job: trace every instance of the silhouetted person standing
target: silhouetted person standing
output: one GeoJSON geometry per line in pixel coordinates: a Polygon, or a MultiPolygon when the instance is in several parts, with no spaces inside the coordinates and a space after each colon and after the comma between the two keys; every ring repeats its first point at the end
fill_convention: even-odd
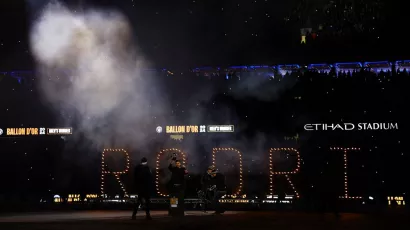
{"type": "Polygon", "coordinates": [[[202,176],[201,181],[201,199],[203,204],[202,208],[205,213],[207,211],[209,192],[209,188],[211,184],[210,183],[212,178],[211,175],[214,169],[214,166],[210,166],[207,170],[202,176]]]}
{"type": "MultiPolygon", "coordinates": [[[[170,164],[168,168],[171,172],[172,173],[170,183],[170,196],[178,199],[178,208],[177,215],[184,215],[184,200],[186,183],[185,181],[185,177],[188,173],[188,172],[185,167],[183,167],[180,161],[175,159],[177,157],[173,157],[170,164]]],[[[170,211],[170,215],[172,215],[171,212],[171,208],[170,211]]]]}
{"type": "Polygon", "coordinates": [[[211,174],[211,177],[210,184],[213,185],[213,190],[212,188],[213,196],[213,203],[215,210],[215,215],[219,215],[223,213],[224,213],[224,209],[221,206],[219,200],[222,196],[226,194],[226,187],[225,180],[225,176],[220,173],[218,173],[218,171],[214,169],[211,174]]]}
{"type": "Polygon", "coordinates": [[[135,169],[135,175],[134,179],[136,184],[137,190],[138,199],[134,206],[132,217],[132,219],[136,219],[136,215],[138,211],[139,206],[143,203],[143,199],[145,202],[146,214],[146,218],[147,220],[151,220],[150,211],[150,201],[153,184],[153,177],[150,169],[147,164],[147,160],[145,157],[141,159],[141,164],[138,165],[135,169]]]}

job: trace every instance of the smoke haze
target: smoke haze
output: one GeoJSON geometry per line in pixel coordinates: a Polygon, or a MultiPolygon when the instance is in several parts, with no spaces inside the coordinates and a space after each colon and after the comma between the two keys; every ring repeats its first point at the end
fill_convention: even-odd
{"type": "Polygon", "coordinates": [[[160,117],[162,110],[165,106],[158,103],[161,96],[154,86],[152,79],[143,76],[142,70],[148,66],[144,57],[133,42],[132,29],[126,17],[119,12],[104,10],[90,10],[80,13],[74,13],[59,3],[50,3],[44,8],[40,17],[35,21],[31,31],[31,48],[37,63],[37,67],[40,72],[41,90],[48,101],[59,111],[65,111],[69,114],[77,114],[75,133],[81,133],[95,145],[99,147],[106,146],[138,146],[150,140],[150,135],[144,131],[148,127],[152,129],[158,122],[152,117],[160,117]],[[61,70],[67,70],[70,76],[61,76],[61,70]],[[156,101],[155,111],[150,105],[151,101],[156,101]]]}
{"type": "MultiPolygon", "coordinates": [[[[37,63],[41,90],[45,99],[52,104],[64,119],[65,125],[75,127],[73,137],[69,143],[88,145],[90,140],[95,149],[116,147],[138,152],[132,159],[137,159],[143,154],[149,158],[151,167],[155,165],[155,154],[152,149],[179,147],[188,154],[188,168],[191,173],[199,173],[212,163],[211,159],[212,147],[233,147],[244,153],[243,162],[244,167],[264,171],[267,152],[272,145],[266,147],[266,142],[270,142],[274,137],[267,137],[262,132],[251,138],[235,138],[235,134],[221,135],[217,137],[185,137],[181,146],[173,140],[159,140],[154,128],[159,125],[199,125],[238,124],[239,120],[235,108],[228,108],[223,105],[216,105],[211,116],[209,111],[214,96],[218,90],[205,88],[199,89],[193,88],[181,90],[183,104],[189,105],[190,110],[182,111],[181,106],[170,104],[163,86],[157,83],[154,76],[148,76],[143,70],[149,68],[149,64],[134,42],[132,26],[124,15],[117,11],[103,10],[86,10],[79,13],[70,10],[60,3],[47,4],[31,28],[31,49],[37,63]],[[177,112],[184,115],[177,118],[173,116],[177,112]],[[89,141],[82,141],[82,135],[89,141]],[[200,150],[207,154],[199,154],[200,150]]],[[[263,82],[257,78],[238,82],[230,93],[234,98],[254,97],[261,100],[273,100],[279,93],[259,89],[263,82]]],[[[219,155],[220,162],[228,162],[224,158],[238,157],[229,153],[229,156],[219,155]]],[[[247,124],[242,124],[242,130],[247,124]]],[[[241,131],[236,128],[235,132],[241,131]]]]}

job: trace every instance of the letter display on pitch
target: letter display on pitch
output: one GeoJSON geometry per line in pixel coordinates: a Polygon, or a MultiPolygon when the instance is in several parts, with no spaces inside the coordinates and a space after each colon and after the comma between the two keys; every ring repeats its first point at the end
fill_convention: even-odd
{"type": "MultiPolygon", "coordinates": [[[[293,197],[298,198],[304,195],[298,192],[297,186],[292,181],[291,176],[302,172],[304,170],[301,166],[301,156],[299,151],[293,148],[271,148],[268,153],[269,161],[267,162],[269,171],[265,173],[269,174],[268,182],[269,186],[269,191],[267,191],[268,197],[277,197],[274,187],[275,181],[275,177],[284,176],[288,185],[293,191],[293,197]],[[275,154],[279,154],[281,152],[286,152],[295,156],[296,156],[296,167],[288,171],[274,171],[273,158],[275,154]]],[[[125,184],[121,181],[120,176],[129,173],[130,163],[130,157],[126,150],[122,149],[104,149],[102,154],[101,169],[101,195],[105,197],[105,182],[107,175],[113,175],[123,191],[125,197],[129,195],[125,188],[125,184]],[[108,169],[105,161],[105,157],[108,153],[112,154],[116,152],[124,153],[126,160],[126,164],[124,170],[119,172],[112,172],[108,169]]],[[[340,169],[344,171],[344,179],[339,182],[344,185],[344,191],[341,190],[339,198],[344,199],[363,199],[361,195],[351,196],[348,189],[348,174],[347,153],[353,151],[359,151],[359,148],[348,148],[332,147],[329,152],[338,151],[343,153],[344,167],[340,169]]],[[[179,149],[175,148],[171,148],[167,149],[163,149],[156,154],[156,172],[155,181],[156,191],[159,196],[168,197],[168,194],[165,193],[162,188],[164,185],[160,184],[160,162],[165,153],[170,152],[180,153],[179,154],[182,158],[182,162],[185,166],[187,157],[186,153],[179,149]]],[[[227,151],[235,152],[238,156],[240,164],[239,167],[239,182],[233,192],[232,197],[237,196],[241,194],[245,194],[242,187],[244,183],[242,179],[246,177],[243,176],[242,154],[238,149],[226,147],[228,148],[212,148],[212,165],[216,166],[218,152],[227,151]]]]}

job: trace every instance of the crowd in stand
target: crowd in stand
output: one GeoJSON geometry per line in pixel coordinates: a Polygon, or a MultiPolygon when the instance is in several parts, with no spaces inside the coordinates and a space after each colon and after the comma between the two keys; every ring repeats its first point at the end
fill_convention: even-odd
{"type": "Polygon", "coordinates": [[[381,1],[371,1],[363,0],[357,1],[343,0],[314,2],[302,0],[297,5],[292,12],[289,17],[286,18],[286,21],[300,21],[302,27],[311,27],[315,33],[319,32],[336,35],[345,35],[355,33],[380,33],[380,26],[383,25],[383,19],[384,15],[382,10],[384,6],[381,1]]]}
{"type": "MultiPolygon", "coordinates": [[[[258,195],[267,194],[269,186],[269,173],[261,169],[261,165],[267,162],[269,149],[275,147],[295,147],[300,150],[302,159],[301,170],[299,174],[291,176],[295,187],[301,197],[316,200],[324,199],[325,194],[337,194],[344,195],[343,172],[343,153],[331,153],[329,147],[359,147],[361,151],[349,155],[349,196],[378,197],[382,200],[387,196],[404,196],[410,192],[406,179],[409,155],[405,137],[409,114],[407,105],[410,94],[408,88],[410,81],[407,71],[403,68],[379,71],[377,74],[368,68],[343,70],[329,69],[309,69],[295,68],[288,71],[282,76],[279,72],[272,69],[249,71],[207,71],[199,70],[182,73],[167,71],[156,73],[156,77],[164,89],[173,109],[166,115],[183,121],[189,119],[191,112],[199,111],[206,114],[206,120],[224,124],[230,122],[238,128],[232,138],[238,141],[247,139],[254,141],[262,135],[265,139],[259,151],[265,151],[265,159],[261,153],[253,153],[251,147],[242,150],[244,165],[244,193],[258,195]],[[332,131],[304,131],[304,124],[317,124],[346,123],[398,123],[398,130],[332,131]],[[214,92],[206,97],[198,94],[203,91],[214,92]],[[257,184],[251,181],[264,181],[257,184]],[[181,90],[181,86],[189,86],[181,90]],[[289,137],[297,136],[297,140],[289,137]]],[[[2,158],[0,162],[0,176],[3,189],[0,192],[0,202],[9,201],[37,201],[43,198],[51,198],[53,194],[74,193],[98,193],[100,180],[100,158],[90,160],[86,170],[77,164],[75,159],[82,154],[74,151],[69,157],[61,154],[66,144],[61,138],[5,138],[3,133],[0,139],[2,158]]],[[[0,128],[11,127],[49,127],[57,125],[48,105],[42,101],[36,85],[37,75],[19,81],[5,73],[0,82],[0,128]]],[[[284,185],[274,185],[282,192],[288,194],[295,193],[285,182],[284,185]]],[[[208,149],[197,153],[209,158],[212,150],[208,149]]],[[[200,167],[211,163],[192,162],[200,167]]],[[[245,145],[237,143],[238,149],[245,145]]]]}

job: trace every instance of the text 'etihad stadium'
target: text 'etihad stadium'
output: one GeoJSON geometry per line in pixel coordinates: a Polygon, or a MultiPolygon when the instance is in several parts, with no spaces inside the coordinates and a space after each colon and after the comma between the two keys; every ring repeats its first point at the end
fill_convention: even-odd
{"type": "Polygon", "coordinates": [[[356,123],[358,124],[350,123],[343,123],[339,124],[306,124],[304,127],[305,130],[310,131],[318,131],[322,130],[324,131],[331,130],[329,131],[338,130],[348,131],[355,130],[398,130],[398,123],[356,123]]]}

